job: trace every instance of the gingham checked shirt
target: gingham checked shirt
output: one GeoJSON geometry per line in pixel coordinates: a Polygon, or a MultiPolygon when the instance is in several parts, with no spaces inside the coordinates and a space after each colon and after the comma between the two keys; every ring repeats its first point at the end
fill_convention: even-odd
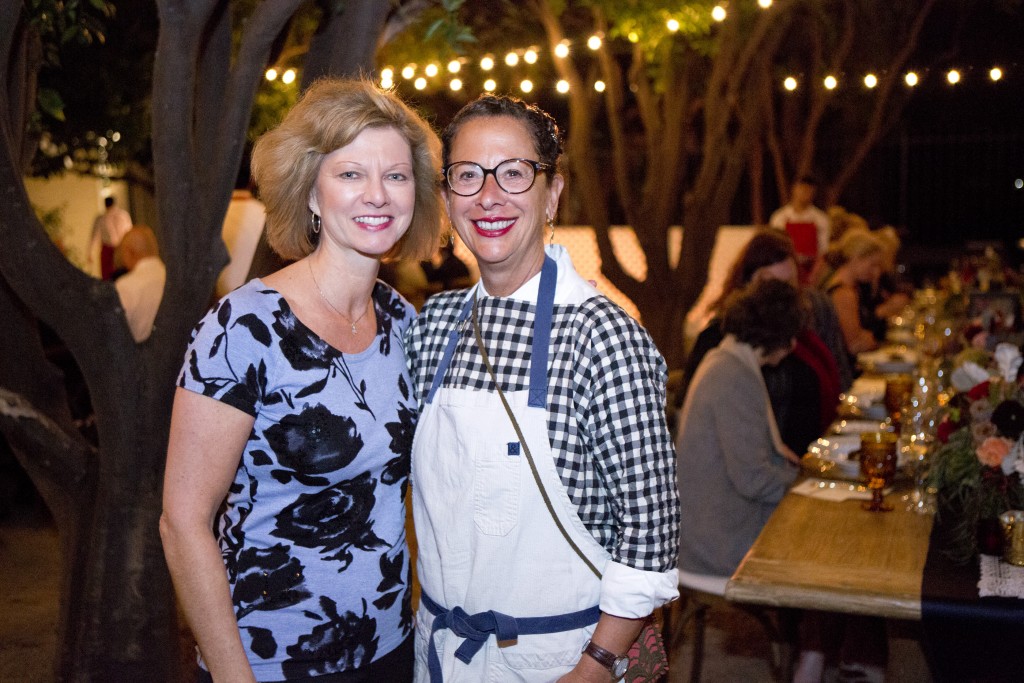
{"type": "MultiPolygon", "coordinates": [[[[664,572],[676,567],[680,518],[676,477],[676,458],[665,421],[665,388],[667,365],[646,331],[617,305],[601,295],[578,305],[554,305],[549,363],[548,430],[558,472],[588,531],[611,553],[612,561],[641,570],[664,572]]],[[[480,296],[478,311],[482,337],[503,392],[527,389],[535,304],[502,297],[480,296]]],[[[406,345],[412,378],[422,407],[446,343],[465,301],[466,290],[439,293],[430,299],[406,333],[406,345]]],[[[493,384],[477,348],[470,319],[461,326],[459,342],[441,387],[492,391],[493,384]]]]}

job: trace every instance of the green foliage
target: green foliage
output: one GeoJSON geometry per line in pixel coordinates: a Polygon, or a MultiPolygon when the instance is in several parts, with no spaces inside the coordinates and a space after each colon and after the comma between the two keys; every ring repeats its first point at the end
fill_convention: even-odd
{"type": "MultiPolygon", "coordinates": [[[[115,6],[106,0],[89,0],[85,2],[78,0],[26,0],[23,5],[28,23],[40,38],[44,68],[58,69],[61,65],[60,55],[63,45],[75,44],[83,46],[106,42],[106,22],[115,16],[115,6]]],[[[39,87],[37,97],[38,111],[60,122],[65,121],[64,100],[55,88],[39,87]]],[[[42,118],[34,116],[33,121],[37,134],[42,125],[42,118]]]]}
{"type": "MultiPolygon", "coordinates": [[[[459,15],[465,0],[440,0],[439,3],[422,12],[411,26],[391,40],[383,50],[381,56],[386,62],[396,64],[421,63],[426,59],[446,60],[464,55],[470,45],[477,44],[479,33],[473,26],[463,22],[459,15]]],[[[495,18],[495,13],[488,13],[491,18],[495,18]]]]}
{"type": "Polygon", "coordinates": [[[297,101],[299,93],[298,81],[286,85],[279,78],[272,81],[263,80],[257,94],[250,119],[247,135],[250,141],[254,141],[261,135],[276,126],[297,101]]]}

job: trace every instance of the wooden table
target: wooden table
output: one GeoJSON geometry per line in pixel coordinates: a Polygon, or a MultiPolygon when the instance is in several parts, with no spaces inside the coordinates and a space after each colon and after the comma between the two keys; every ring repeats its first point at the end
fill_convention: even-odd
{"type": "Polygon", "coordinates": [[[903,510],[904,504],[898,492],[886,496],[896,509],[886,513],[870,513],[861,509],[857,499],[838,502],[820,500],[790,492],[786,495],[727,585],[725,595],[727,599],[739,602],[916,620],[921,619],[921,583],[933,517],[903,510]]]}

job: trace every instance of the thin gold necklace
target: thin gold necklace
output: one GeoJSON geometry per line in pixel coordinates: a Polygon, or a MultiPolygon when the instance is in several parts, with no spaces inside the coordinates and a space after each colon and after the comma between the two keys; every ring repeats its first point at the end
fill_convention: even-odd
{"type": "Polygon", "coordinates": [[[323,300],[331,309],[348,322],[351,326],[351,331],[354,336],[358,333],[357,325],[367,314],[371,307],[371,302],[368,301],[367,305],[362,314],[357,319],[353,320],[348,316],[343,313],[333,305],[320,287],[314,274],[311,263],[308,259],[307,265],[315,287],[323,300]]]}

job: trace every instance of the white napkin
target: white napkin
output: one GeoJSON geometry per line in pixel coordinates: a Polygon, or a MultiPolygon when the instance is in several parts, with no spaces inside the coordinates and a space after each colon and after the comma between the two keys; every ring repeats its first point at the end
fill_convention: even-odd
{"type": "Polygon", "coordinates": [[[1024,567],[1015,566],[1001,561],[999,556],[980,554],[980,579],[978,585],[980,597],[992,596],[1024,598],[1024,567]]]}
{"type": "Polygon", "coordinates": [[[873,404],[880,401],[884,398],[886,382],[884,378],[870,378],[860,377],[855,380],[847,393],[852,396],[856,396],[859,404],[863,406],[873,404]]]}
{"type": "MultiPolygon", "coordinates": [[[[838,502],[851,499],[870,500],[872,494],[865,486],[849,482],[828,480],[817,478],[808,478],[793,487],[790,492],[818,499],[838,502]]],[[[891,492],[891,487],[884,490],[883,494],[891,492]]]]}

